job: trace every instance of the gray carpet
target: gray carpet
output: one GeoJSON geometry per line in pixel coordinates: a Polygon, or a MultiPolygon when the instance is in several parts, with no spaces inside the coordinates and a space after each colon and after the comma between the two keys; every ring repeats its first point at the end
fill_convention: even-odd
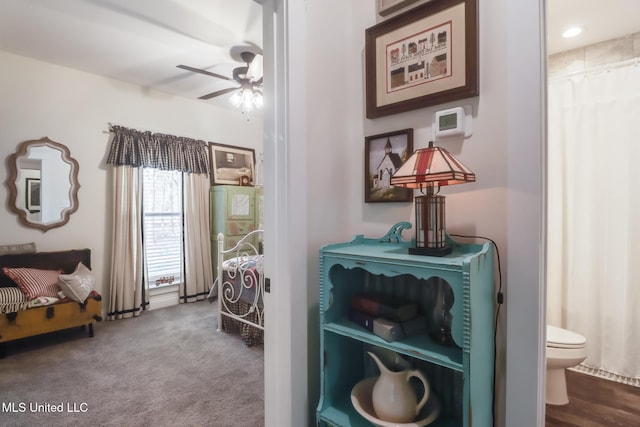
{"type": "Polygon", "coordinates": [[[147,312],[137,318],[96,323],[94,337],[90,338],[79,328],[7,343],[7,357],[0,360],[0,426],[264,426],[263,346],[247,347],[239,336],[216,331],[215,305],[205,301],[147,312]],[[61,406],[64,412],[51,412],[61,406]]]}

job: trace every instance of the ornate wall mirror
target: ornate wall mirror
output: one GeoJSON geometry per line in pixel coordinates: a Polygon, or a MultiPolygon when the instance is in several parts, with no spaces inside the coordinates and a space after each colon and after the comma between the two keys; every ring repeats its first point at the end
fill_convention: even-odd
{"type": "Polygon", "coordinates": [[[8,162],[9,174],[7,183],[9,190],[9,208],[18,215],[19,221],[26,226],[40,229],[45,232],[51,229],[65,225],[68,221],[71,214],[77,210],[78,206],[77,192],[80,186],[78,182],[78,162],[70,156],[69,149],[64,145],[45,137],[38,140],[32,140],[21,143],[16,153],[11,155],[8,162]]]}

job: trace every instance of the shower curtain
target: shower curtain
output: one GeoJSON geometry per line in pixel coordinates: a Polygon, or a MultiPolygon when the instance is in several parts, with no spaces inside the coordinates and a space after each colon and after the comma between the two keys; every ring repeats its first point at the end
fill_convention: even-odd
{"type": "Polygon", "coordinates": [[[588,357],[578,369],[627,384],[640,385],[640,259],[640,66],[636,60],[549,81],[548,102],[548,202],[547,323],[578,332],[587,338],[588,357]]]}

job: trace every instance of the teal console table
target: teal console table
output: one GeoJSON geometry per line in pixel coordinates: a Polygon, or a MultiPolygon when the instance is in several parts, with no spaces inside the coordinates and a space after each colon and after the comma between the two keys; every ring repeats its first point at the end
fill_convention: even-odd
{"type": "Polygon", "coordinates": [[[320,426],[372,426],[353,407],[350,397],[352,388],[361,380],[379,374],[366,351],[378,348],[392,351],[426,374],[430,384],[430,389],[440,402],[440,413],[431,426],[489,427],[493,425],[494,323],[493,248],[491,244],[464,244],[453,241],[453,253],[442,257],[408,255],[410,243],[402,239],[401,231],[412,226],[408,223],[397,223],[385,237],[377,239],[358,235],[350,242],[325,245],[320,250],[320,313],[321,387],[316,422],[320,426]],[[449,344],[437,342],[427,332],[390,343],[350,320],[351,299],[354,295],[368,292],[414,301],[430,325],[435,313],[441,306],[439,299],[442,294],[450,325],[449,344]],[[446,289],[435,298],[435,289],[446,289]]]}

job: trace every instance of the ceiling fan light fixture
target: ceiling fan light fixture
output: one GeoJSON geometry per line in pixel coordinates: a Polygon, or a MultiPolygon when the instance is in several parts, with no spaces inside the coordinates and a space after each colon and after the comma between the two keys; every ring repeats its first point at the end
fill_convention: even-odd
{"type": "Polygon", "coordinates": [[[249,104],[253,105],[253,91],[248,89],[242,89],[242,97],[243,103],[245,106],[249,104]]]}
{"type": "Polygon", "coordinates": [[[263,107],[264,101],[262,93],[254,89],[248,88],[240,88],[240,90],[231,95],[229,99],[230,102],[234,107],[239,108],[244,112],[249,112],[263,107]]]}
{"type": "Polygon", "coordinates": [[[262,108],[264,104],[264,100],[263,96],[260,92],[254,91],[253,101],[256,107],[256,108],[260,109],[262,108]]]}
{"type": "Polygon", "coordinates": [[[242,88],[241,91],[241,108],[243,113],[246,112],[250,112],[254,110],[255,108],[253,100],[253,90],[246,88],[242,88]]]}
{"type": "Polygon", "coordinates": [[[239,108],[241,105],[243,101],[243,96],[242,91],[243,90],[234,92],[234,94],[230,96],[229,100],[231,104],[235,107],[239,108]]]}

